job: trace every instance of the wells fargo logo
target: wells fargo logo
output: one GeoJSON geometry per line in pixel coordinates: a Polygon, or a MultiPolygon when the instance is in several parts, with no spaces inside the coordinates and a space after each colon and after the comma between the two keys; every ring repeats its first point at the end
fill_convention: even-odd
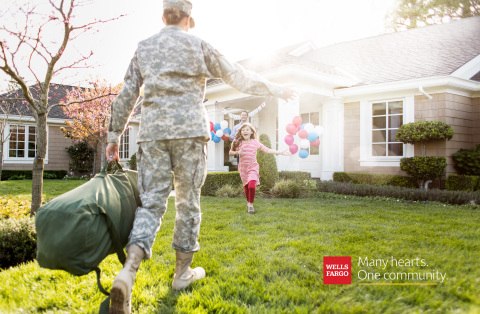
{"type": "Polygon", "coordinates": [[[323,258],[323,280],[324,284],[351,284],[351,256],[344,256],[340,257],[336,256],[329,257],[325,256],[323,258]]]}

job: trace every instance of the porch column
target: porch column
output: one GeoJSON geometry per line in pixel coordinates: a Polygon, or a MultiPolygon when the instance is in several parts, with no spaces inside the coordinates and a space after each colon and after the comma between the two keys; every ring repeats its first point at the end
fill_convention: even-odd
{"type": "Polygon", "coordinates": [[[324,130],[324,132],[321,138],[322,142],[321,144],[322,148],[322,159],[321,180],[332,180],[334,172],[343,171],[344,167],[344,104],[341,98],[330,98],[323,103],[323,119],[322,123],[324,130]]]}
{"type": "MultiPolygon", "coordinates": [[[[279,150],[282,151],[289,148],[284,139],[287,134],[286,125],[292,123],[292,118],[295,116],[300,116],[300,102],[298,97],[296,100],[287,102],[281,99],[278,100],[278,136],[279,150]]],[[[288,156],[282,156],[278,155],[277,158],[277,166],[279,171],[287,170],[290,171],[300,171],[300,159],[298,155],[288,156]]]]}
{"type": "MultiPolygon", "coordinates": [[[[225,171],[224,160],[224,145],[223,140],[219,144],[212,141],[208,141],[207,170],[209,172],[219,172],[228,171],[228,166],[225,171]]],[[[224,119],[224,115],[219,106],[212,105],[207,109],[209,121],[215,124],[220,122],[224,119]]]]}

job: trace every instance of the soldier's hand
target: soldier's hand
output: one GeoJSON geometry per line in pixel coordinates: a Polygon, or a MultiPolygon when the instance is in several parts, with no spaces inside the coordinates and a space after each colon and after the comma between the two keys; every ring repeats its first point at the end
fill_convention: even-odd
{"type": "Polygon", "coordinates": [[[283,92],[282,99],[287,100],[285,101],[290,101],[294,100],[299,97],[300,94],[298,90],[292,85],[288,85],[283,87],[283,92]]]}
{"type": "Polygon", "coordinates": [[[108,143],[107,147],[106,148],[106,156],[107,160],[111,161],[115,160],[119,161],[119,148],[117,144],[113,143],[108,143]]]}

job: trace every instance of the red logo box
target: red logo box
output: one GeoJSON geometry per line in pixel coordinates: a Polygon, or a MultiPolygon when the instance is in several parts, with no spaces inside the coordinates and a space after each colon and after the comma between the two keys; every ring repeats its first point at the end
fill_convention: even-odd
{"type": "Polygon", "coordinates": [[[323,278],[324,284],[351,284],[351,256],[335,257],[331,257],[323,256],[323,278]]]}

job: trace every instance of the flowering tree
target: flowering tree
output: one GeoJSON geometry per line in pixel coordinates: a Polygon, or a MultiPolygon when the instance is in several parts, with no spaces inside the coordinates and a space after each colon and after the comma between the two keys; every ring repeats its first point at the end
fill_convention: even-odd
{"type": "MultiPolygon", "coordinates": [[[[61,128],[64,133],[75,141],[85,141],[94,151],[93,175],[95,172],[95,168],[99,145],[102,153],[105,149],[105,145],[110,114],[110,106],[115,94],[118,94],[121,88],[121,84],[113,87],[106,81],[97,78],[91,83],[93,88],[76,88],[69,92],[65,98],[65,102],[71,105],[62,107],[63,111],[71,120],[65,121],[69,128],[61,128]],[[112,95],[107,97],[98,97],[109,94],[112,95]],[[86,100],[93,99],[89,101],[86,100]]],[[[104,164],[105,160],[104,154],[101,154],[101,163],[104,164]]]]}
{"type": "Polygon", "coordinates": [[[0,25],[0,69],[19,85],[22,91],[24,103],[30,107],[36,121],[37,136],[36,141],[37,152],[33,163],[32,180],[32,198],[31,215],[35,214],[41,204],[43,185],[44,160],[46,155],[47,141],[47,116],[53,106],[49,104],[49,100],[52,96],[50,90],[52,79],[64,71],[83,67],[87,67],[87,62],[94,52],[84,53],[78,52],[74,49],[67,50],[70,42],[76,39],[80,35],[93,30],[95,26],[115,19],[98,20],[88,15],[89,21],[85,21],[82,16],[75,14],[87,3],[80,0],[50,0],[46,1],[18,0],[2,7],[2,21],[0,25]],[[37,88],[36,92],[32,91],[32,81],[37,88]],[[68,58],[61,58],[67,53],[68,58]]]}

